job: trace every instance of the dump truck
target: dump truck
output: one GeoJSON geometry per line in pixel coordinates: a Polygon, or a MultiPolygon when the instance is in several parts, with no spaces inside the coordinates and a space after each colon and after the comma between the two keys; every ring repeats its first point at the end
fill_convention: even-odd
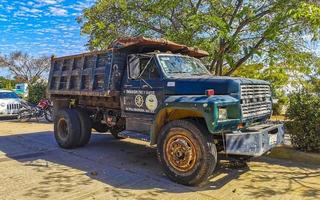
{"type": "Polygon", "coordinates": [[[85,146],[89,142],[93,128],[98,132],[110,132],[116,139],[129,138],[142,140],[156,146],[158,158],[164,172],[171,180],[186,185],[197,185],[206,181],[216,167],[220,153],[236,157],[248,157],[261,156],[283,141],[284,130],[282,124],[274,124],[269,122],[272,112],[272,96],[269,82],[243,78],[220,76],[212,76],[200,59],[209,55],[206,51],[179,44],[163,39],[153,39],[142,37],[132,38],[121,38],[112,43],[106,50],[98,51],[63,57],[52,57],[48,88],[48,93],[54,105],[54,136],[59,146],[63,148],[76,148],[85,146]]]}

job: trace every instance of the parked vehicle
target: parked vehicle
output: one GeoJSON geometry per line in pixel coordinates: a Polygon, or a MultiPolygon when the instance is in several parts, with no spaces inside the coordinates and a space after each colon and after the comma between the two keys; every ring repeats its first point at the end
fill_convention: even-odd
{"type": "Polygon", "coordinates": [[[241,78],[212,76],[198,58],[208,56],[207,52],[161,39],[140,38],[122,38],[111,44],[108,50],[58,58],[52,57],[48,90],[54,106],[54,133],[57,143],[63,148],[74,148],[86,145],[89,141],[92,127],[99,132],[109,131],[117,138],[132,138],[147,141],[152,145],[157,145],[158,158],[167,176],[174,181],[186,185],[196,185],[202,183],[214,170],[218,161],[218,151],[229,155],[254,156],[260,156],[283,141],[283,127],[280,123],[275,125],[267,122],[272,113],[272,105],[270,84],[265,81],[241,78]]]}
{"type": "Polygon", "coordinates": [[[21,107],[18,114],[18,118],[19,120],[24,122],[28,121],[32,118],[36,118],[38,122],[40,118],[45,118],[48,122],[52,122],[53,120],[53,107],[51,103],[48,99],[41,99],[37,105],[33,105],[25,101],[21,103],[21,107]]]}
{"type": "Polygon", "coordinates": [[[26,83],[19,83],[15,85],[15,89],[13,91],[20,96],[24,97],[24,98],[28,96],[28,84],[26,83]]]}
{"type": "Polygon", "coordinates": [[[21,105],[21,100],[17,94],[12,91],[8,90],[1,90],[0,88],[0,117],[12,117],[10,116],[16,117],[18,113],[19,109],[21,105]]]}

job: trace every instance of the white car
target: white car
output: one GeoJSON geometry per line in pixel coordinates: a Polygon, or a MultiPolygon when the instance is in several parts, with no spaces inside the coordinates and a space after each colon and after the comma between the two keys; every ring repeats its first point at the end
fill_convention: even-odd
{"type": "Polygon", "coordinates": [[[3,117],[12,116],[16,116],[18,113],[21,106],[21,100],[17,94],[11,91],[7,90],[1,90],[0,88],[0,117],[5,116],[3,117]]]}

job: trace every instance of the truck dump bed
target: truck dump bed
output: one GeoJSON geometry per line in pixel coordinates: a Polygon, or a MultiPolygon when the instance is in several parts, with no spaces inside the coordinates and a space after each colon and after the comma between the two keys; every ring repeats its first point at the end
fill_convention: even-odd
{"type": "Polygon", "coordinates": [[[126,66],[127,53],[143,53],[152,52],[156,50],[164,52],[169,51],[173,53],[180,53],[199,58],[207,56],[208,53],[199,49],[189,47],[163,39],[152,39],[141,37],[133,37],[131,38],[120,38],[110,45],[108,50],[93,52],[70,56],[55,58],[57,57],[52,57],[49,77],[48,94],[52,97],[53,95],[58,96],[62,95],[67,96],[89,96],[106,97],[117,96],[121,90],[121,85],[122,75],[126,66]]]}
{"type": "Polygon", "coordinates": [[[113,49],[104,51],[88,53],[57,58],[53,57],[51,61],[51,67],[49,79],[49,86],[48,91],[50,95],[58,94],[67,95],[101,96],[111,96],[116,95],[120,88],[121,79],[120,74],[122,72],[126,62],[126,57],[119,52],[115,53],[113,49]]]}

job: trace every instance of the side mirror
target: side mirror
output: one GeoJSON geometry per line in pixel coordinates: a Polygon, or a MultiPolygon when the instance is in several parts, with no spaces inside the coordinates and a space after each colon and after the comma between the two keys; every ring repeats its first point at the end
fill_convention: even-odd
{"type": "Polygon", "coordinates": [[[129,77],[133,79],[137,79],[139,77],[140,73],[140,60],[138,56],[134,55],[129,55],[128,58],[128,63],[129,77]]]}

